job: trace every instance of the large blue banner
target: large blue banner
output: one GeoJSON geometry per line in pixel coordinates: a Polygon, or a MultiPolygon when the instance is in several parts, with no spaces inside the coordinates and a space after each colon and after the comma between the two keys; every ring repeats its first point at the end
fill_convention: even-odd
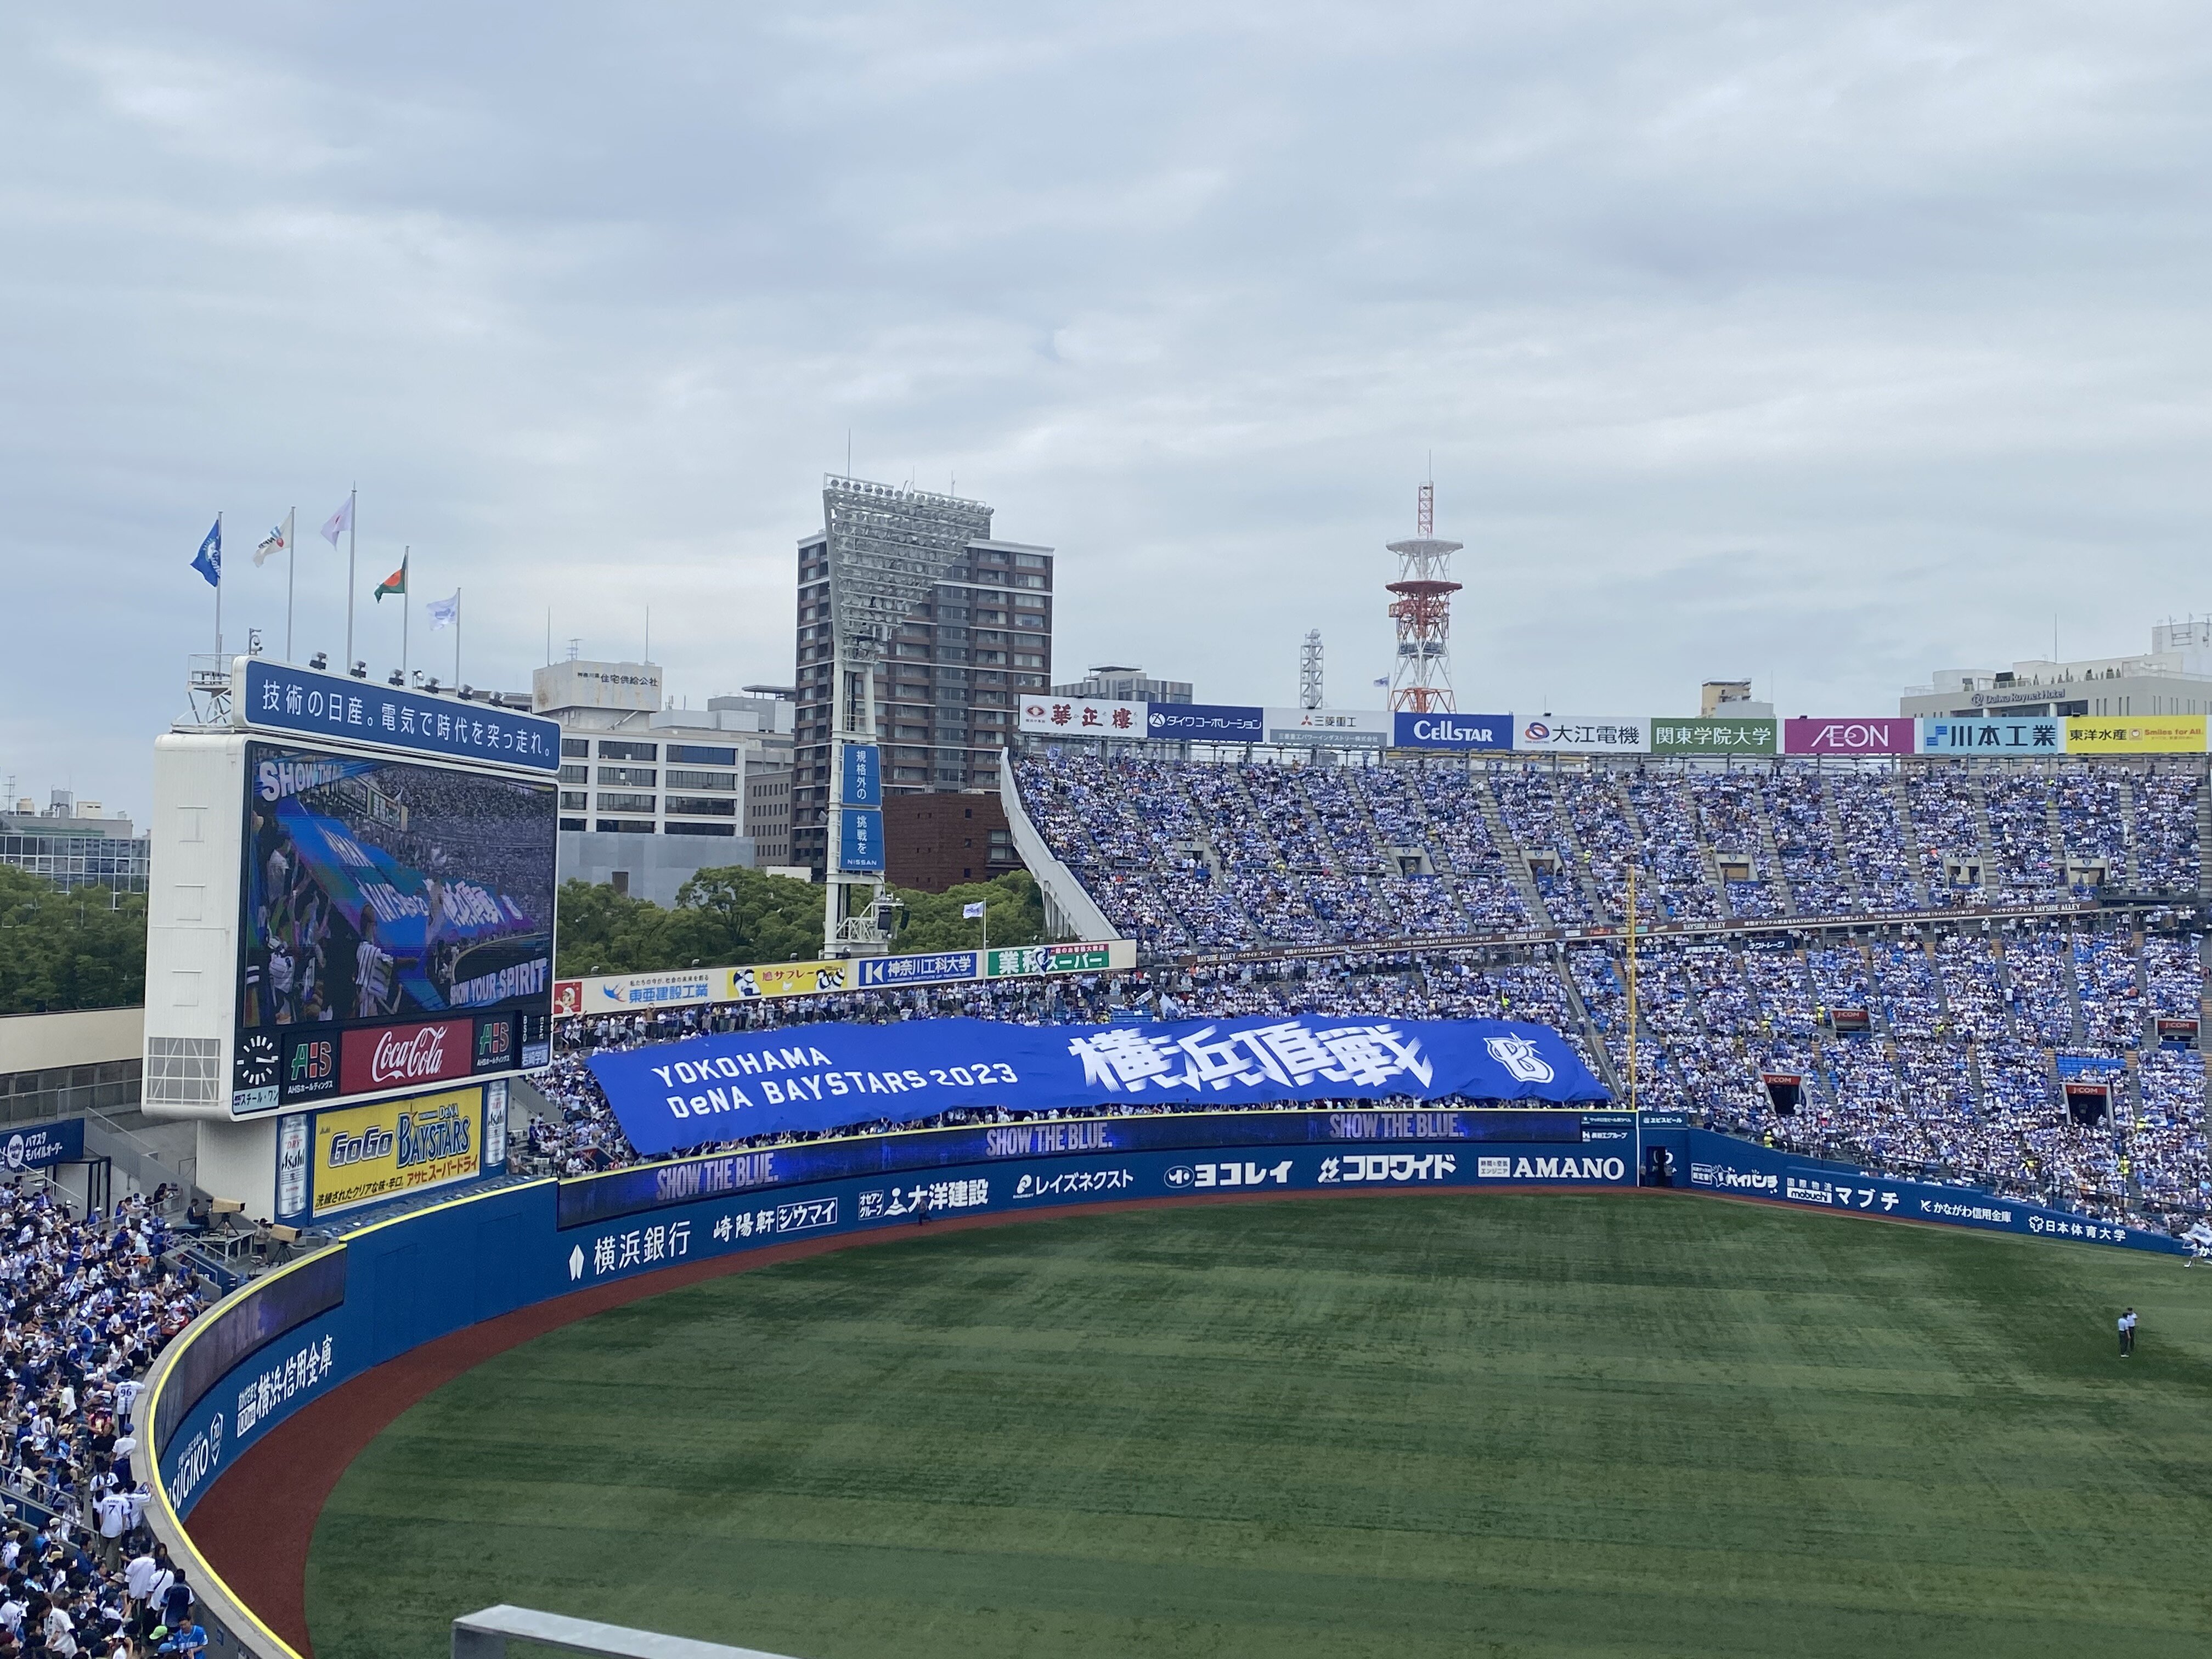
{"type": "Polygon", "coordinates": [[[1115,1103],[1230,1106],[1338,1099],[1443,1099],[1601,1103],[1611,1097],[1555,1030],[1541,1025],[1490,1021],[1413,1022],[1316,1016],[1257,1016],[1230,1020],[1035,1026],[959,1018],[872,1024],[825,1023],[781,1030],[718,1035],[592,1057],[590,1063],[634,1147],[647,1155],[769,1133],[811,1133],[879,1121],[906,1122],[958,1109],[1066,1109],[1115,1103]]]}
{"type": "Polygon", "coordinates": [[[557,722],[506,708],[422,695],[371,682],[257,659],[247,661],[242,720],[258,729],[347,739],[447,759],[477,760],[552,773],[560,767],[560,728],[557,722]]]}
{"type": "Polygon", "coordinates": [[[841,750],[842,803],[848,807],[875,807],[882,805],[880,749],[878,745],[848,743],[841,750]]]}
{"type": "Polygon", "coordinates": [[[838,870],[861,873],[884,871],[883,813],[878,809],[846,806],[839,808],[837,814],[840,829],[838,870]]]}

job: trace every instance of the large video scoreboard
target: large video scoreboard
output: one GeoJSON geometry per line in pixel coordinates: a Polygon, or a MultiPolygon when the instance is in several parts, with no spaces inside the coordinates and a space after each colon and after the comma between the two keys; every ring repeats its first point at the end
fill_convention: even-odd
{"type": "Polygon", "coordinates": [[[157,740],[148,978],[147,1107],[157,1113],[235,1120],[411,1094],[540,1067],[550,1060],[559,738],[556,723],[517,711],[249,659],[234,661],[231,726],[177,730],[157,740]]]}

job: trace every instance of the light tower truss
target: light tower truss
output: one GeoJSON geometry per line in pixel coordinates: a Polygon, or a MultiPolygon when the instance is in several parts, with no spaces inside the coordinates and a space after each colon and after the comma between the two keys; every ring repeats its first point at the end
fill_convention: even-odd
{"type": "Polygon", "coordinates": [[[957,497],[830,475],[823,488],[833,650],[829,810],[825,820],[824,952],[829,957],[882,953],[890,944],[890,907],[883,866],[880,749],[877,747],[875,670],[888,654],[892,634],[975,540],[988,540],[993,510],[986,504],[957,497]],[[873,868],[845,870],[848,812],[872,816],[873,868]],[[860,745],[876,751],[862,770],[878,792],[877,805],[847,804],[848,750],[860,745]]]}
{"type": "Polygon", "coordinates": [[[1433,484],[1423,483],[1418,496],[1416,538],[1387,544],[1400,558],[1399,579],[1386,586],[1395,597],[1388,611],[1396,627],[1396,652],[1391,680],[1390,708],[1394,712],[1430,713],[1455,711],[1449,660],[1450,598],[1462,586],[1449,579],[1450,556],[1464,544],[1433,536],[1433,484]]]}
{"type": "Polygon", "coordinates": [[[1300,707],[1312,709],[1324,708],[1323,645],[1319,629],[1311,629],[1306,634],[1300,654],[1299,689],[1300,707]]]}

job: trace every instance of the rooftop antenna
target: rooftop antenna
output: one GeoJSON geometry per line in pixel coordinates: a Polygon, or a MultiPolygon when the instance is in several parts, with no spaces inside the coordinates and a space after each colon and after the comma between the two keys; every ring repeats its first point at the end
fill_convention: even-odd
{"type": "Polygon", "coordinates": [[[581,640],[580,636],[570,638],[568,643],[568,660],[574,662],[580,659],[581,640]]]}

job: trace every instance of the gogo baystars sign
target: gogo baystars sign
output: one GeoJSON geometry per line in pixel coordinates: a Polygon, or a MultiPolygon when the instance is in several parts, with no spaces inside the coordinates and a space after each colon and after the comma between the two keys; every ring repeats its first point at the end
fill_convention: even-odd
{"type": "Polygon", "coordinates": [[[465,1018],[439,1022],[392,1025],[346,1032],[342,1054],[342,1085],[345,1093],[362,1093],[428,1084],[469,1076],[473,1069],[473,1023],[465,1018]]]}

